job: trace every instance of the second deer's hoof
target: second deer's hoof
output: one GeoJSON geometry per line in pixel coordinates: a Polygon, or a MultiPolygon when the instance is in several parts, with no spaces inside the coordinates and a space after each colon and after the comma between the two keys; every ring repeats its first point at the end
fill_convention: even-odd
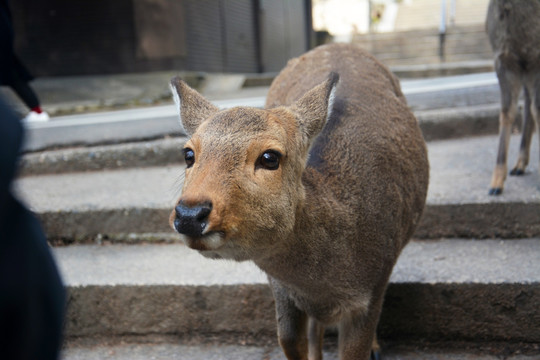
{"type": "Polygon", "coordinates": [[[372,349],[370,360],[380,360],[382,359],[381,352],[378,350],[373,351],[372,349]]]}
{"type": "Polygon", "coordinates": [[[514,169],[510,171],[510,175],[516,176],[520,176],[525,174],[525,171],[523,169],[515,168],[514,169]]]}
{"type": "Polygon", "coordinates": [[[503,191],[503,189],[501,188],[491,188],[489,191],[489,195],[501,195],[503,191]]]}

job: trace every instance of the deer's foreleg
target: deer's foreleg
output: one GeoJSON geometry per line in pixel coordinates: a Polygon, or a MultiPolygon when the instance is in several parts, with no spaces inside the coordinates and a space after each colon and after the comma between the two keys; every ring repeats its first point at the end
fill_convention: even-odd
{"type": "MultiPolygon", "coordinates": [[[[536,129],[538,134],[539,144],[539,150],[540,148],[540,74],[537,74],[534,80],[533,85],[530,92],[531,98],[531,114],[534,121],[536,125],[536,129]]],[[[540,173],[540,160],[539,162],[538,172],[540,173]]],[[[531,129],[531,133],[532,133],[534,129],[531,129]]]]}
{"type": "Polygon", "coordinates": [[[307,332],[308,316],[301,310],[297,308],[292,299],[289,298],[287,291],[276,282],[277,281],[270,281],[274,296],[276,308],[276,315],[278,330],[278,337],[280,345],[284,352],[288,360],[308,360],[308,343],[307,332]]]}
{"type": "Polygon", "coordinates": [[[319,322],[315,318],[310,318],[309,321],[308,339],[309,341],[309,360],[322,360],[322,354],[323,340],[325,327],[319,322]]]}
{"type": "Polygon", "coordinates": [[[534,131],[534,121],[535,121],[532,117],[532,106],[531,97],[528,88],[524,87],[525,104],[524,104],[522,137],[521,140],[518,160],[515,167],[511,170],[510,175],[524,175],[525,169],[529,162],[530,147],[531,143],[532,135],[534,131]]]}
{"type": "Polygon", "coordinates": [[[499,120],[499,141],[496,164],[493,173],[489,193],[491,195],[500,195],[503,191],[507,170],[507,158],[508,148],[511,132],[512,124],[514,123],[517,111],[517,103],[521,87],[521,82],[519,76],[506,69],[501,61],[497,61],[496,66],[497,73],[501,94],[501,110],[499,120]]]}

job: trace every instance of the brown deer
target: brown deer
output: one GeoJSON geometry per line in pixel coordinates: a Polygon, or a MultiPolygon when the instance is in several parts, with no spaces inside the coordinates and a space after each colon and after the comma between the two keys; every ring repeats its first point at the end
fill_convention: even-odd
{"type": "Polygon", "coordinates": [[[494,169],[489,192],[490,195],[500,195],[503,191],[507,170],[507,155],[512,126],[517,114],[517,104],[521,89],[523,86],[525,99],[523,119],[523,129],[518,160],[516,166],[511,170],[510,175],[523,175],[528,164],[532,134],[535,126],[539,129],[540,89],[540,0],[491,0],[488,7],[486,23],[486,28],[495,57],[495,67],[499,82],[501,95],[500,128],[498,151],[496,165],[494,169]]]}
{"type": "Polygon", "coordinates": [[[290,61],[270,86],[265,109],[241,107],[220,111],[177,77],[171,81],[172,90],[177,101],[183,128],[191,137],[184,147],[186,170],[182,194],[170,218],[171,225],[181,234],[185,243],[206,257],[215,259],[250,260],[267,273],[275,300],[279,342],[288,359],[322,359],[322,341],[325,325],[338,326],[340,360],[369,359],[372,346],[376,348],[375,333],[386,287],[395,262],[416,228],[425,204],[429,173],[426,147],[416,119],[408,108],[397,79],[377,60],[356,46],[332,44],[320,47],[290,61]]]}

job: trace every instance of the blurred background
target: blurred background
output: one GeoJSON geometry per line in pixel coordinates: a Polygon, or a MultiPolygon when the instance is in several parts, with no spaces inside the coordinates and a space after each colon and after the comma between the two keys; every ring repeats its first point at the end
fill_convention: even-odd
{"type": "MultiPolygon", "coordinates": [[[[315,46],[330,42],[353,42],[361,45],[390,67],[401,78],[421,77],[487,71],[492,71],[492,54],[484,28],[488,0],[194,0],[129,0],[78,2],[63,0],[42,1],[20,0],[11,2],[15,34],[15,51],[36,78],[33,85],[46,110],[53,116],[119,107],[157,104],[171,101],[167,81],[177,73],[205,95],[216,97],[249,86],[268,86],[276,73],[292,58],[315,46]],[[416,72],[410,65],[425,66],[416,72]],[[233,73],[237,76],[214,76],[233,73]]],[[[8,97],[22,115],[26,110],[7,88],[1,87],[0,92],[8,97]]]]}
{"type": "Polygon", "coordinates": [[[16,38],[16,51],[36,76],[55,76],[109,74],[167,70],[186,71],[260,73],[279,71],[289,59],[320,43],[332,41],[360,43],[389,65],[477,59],[491,59],[491,52],[484,31],[484,23],[488,0],[204,0],[129,0],[78,2],[63,0],[48,0],[37,2],[30,0],[21,0],[11,2],[16,38]],[[439,35],[441,31],[447,33],[446,58],[439,58],[439,35]]]}

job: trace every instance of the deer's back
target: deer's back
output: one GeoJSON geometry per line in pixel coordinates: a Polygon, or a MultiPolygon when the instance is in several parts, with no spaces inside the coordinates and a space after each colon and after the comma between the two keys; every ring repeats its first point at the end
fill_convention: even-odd
{"type": "Polygon", "coordinates": [[[312,147],[304,179],[306,190],[316,197],[312,205],[315,212],[318,199],[330,197],[341,207],[345,208],[350,224],[354,224],[366,232],[388,231],[387,235],[401,240],[400,249],[412,234],[424,206],[429,173],[425,144],[416,119],[408,108],[397,79],[371,55],[353,45],[333,44],[320,47],[296,59],[291,60],[272,85],[267,98],[267,108],[291,104],[311,88],[325,79],[332,70],[340,75],[340,82],[337,88],[331,117],[312,147]]]}

